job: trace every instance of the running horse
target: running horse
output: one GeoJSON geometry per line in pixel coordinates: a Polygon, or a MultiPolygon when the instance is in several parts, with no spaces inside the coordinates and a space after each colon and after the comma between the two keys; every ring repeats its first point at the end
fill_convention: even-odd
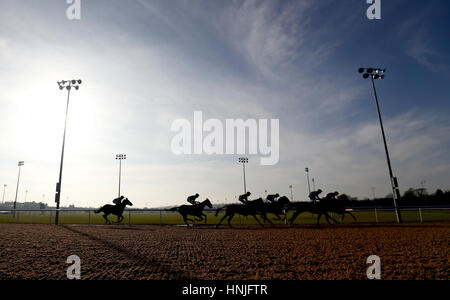
{"type": "Polygon", "coordinates": [[[273,226],[273,224],[270,219],[266,218],[264,218],[265,215],[269,213],[274,214],[276,217],[275,221],[276,220],[281,221],[279,220],[285,221],[287,217],[287,212],[291,206],[291,202],[286,196],[282,196],[276,201],[272,203],[265,203],[264,215],[263,216],[264,221],[268,220],[267,221],[273,226]],[[284,214],[284,218],[283,219],[279,216],[284,214]]]}
{"type": "Polygon", "coordinates": [[[205,222],[206,225],[207,221],[207,215],[203,213],[203,211],[207,205],[208,209],[213,207],[209,199],[207,199],[202,202],[195,205],[183,205],[166,210],[169,211],[177,211],[181,214],[186,225],[189,226],[188,221],[195,222],[194,220],[188,218],[188,216],[193,216],[198,218],[198,221],[203,221],[204,218],[205,222]]]}
{"type": "Polygon", "coordinates": [[[123,200],[122,200],[120,204],[116,205],[112,205],[108,204],[103,206],[99,209],[94,212],[97,214],[101,212],[105,213],[104,214],[103,217],[105,219],[105,223],[110,224],[112,222],[108,219],[108,215],[112,214],[117,216],[117,220],[118,218],[117,224],[119,224],[123,221],[124,217],[123,216],[123,212],[126,206],[133,206],[133,204],[127,198],[123,200]]]}
{"type": "Polygon", "coordinates": [[[258,199],[250,201],[244,204],[232,204],[219,208],[215,213],[216,218],[221,210],[225,209],[225,214],[216,226],[217,229],[225,219],[228,218],[227,222],[228,222],[229,227],[232,227],[231,222],[232,218],[237,214],[241,215],[246,217],[251,216],[257,221],[259,225],[264,226],[255,215],[260,214],[265,221],[267,219],[264,202],[262,198],[258,198],[258,199]]]}

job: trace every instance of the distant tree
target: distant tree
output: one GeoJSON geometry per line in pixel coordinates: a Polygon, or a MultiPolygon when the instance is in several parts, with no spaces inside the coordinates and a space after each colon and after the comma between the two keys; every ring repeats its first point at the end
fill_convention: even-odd
{"type": "Polygon", "coordinates": [[[437,189],[435,195],[436,199],[439,200],[444,198],[444,193],[441,189],[437,189]]]}

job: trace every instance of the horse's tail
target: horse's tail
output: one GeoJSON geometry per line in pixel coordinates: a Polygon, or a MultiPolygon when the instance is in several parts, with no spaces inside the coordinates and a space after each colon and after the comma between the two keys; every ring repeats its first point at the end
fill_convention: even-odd
{"type": "Polygon", "coordinates": [[[224,207],[220,207],[222,208],[217,209],[215,215],[215,217],[217,217],[219,213],[224,207]]]}
{"type": "Polygon", "coordinates": [[[99,207],[99,209],[94,211],[95,214],[97,214],[101,212],[102,212],[103,208],[102,206],[100,209],[99,207]]]}
{"type": "Polygon", "coordinates": [[[167,211],[177,211],[178,209],[178,207],[174,207],[172,208],[165,210],[167,211]]]}

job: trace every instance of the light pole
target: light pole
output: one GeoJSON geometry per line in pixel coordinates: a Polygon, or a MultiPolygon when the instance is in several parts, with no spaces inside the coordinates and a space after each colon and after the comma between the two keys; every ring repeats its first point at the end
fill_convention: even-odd
{"type": "Polygon", "coordinates": [[[294,201],[293,196],[293,185],[289,185],[290,190],[291,194],[291,201],[293,202],[294,201]]]}
{"type": "Polygon", "coordinates": [[[7,185],[8,184],[4,184],[3,187],[4,187],[2,199],[2,206],[4,203],[5,193],[7,185]]]}
{"type": "Polygon", "coordinates": [[[400,193],[397,178],[393,174],[386,138],[383,124],[381,114],[378,98],[375,85],[375,79],[383,80],[385,76],[386,69],[364,68],[359,68],[359,73],[364,73],[363,76],[364,79],[368,79],[370,77],[372,84],[379,119],[384,145],[389,173],[393,194],[393,198],[394,206],[398,223],[402,222],[401,214],[396,201],[400,199],[400,193]]]}
{"type": "Polygon", "coordinates": [[[118,193],[118,197],[120,197],[121,193],[121,164],[122,160],[125,160],[126,158],[126,154],[117,154],[116,156],[116,160],[119,160],[119,184],[118,193]]]}
{"type": "Polygon", "coordinates": [[[311,193],[310,183],[309,176],[309,169],[307,166],[305,169],[306,175],[307,173],[308,188],[309,193],[311,193]]]}
{"type": "Polygon", "coordinates": [[[28,190],[26,190],[25,198],[24,199],[24,203],[26,203],[27,198],[28,190]]]}
{"type": "Polygon", "coordinates": [[[243,165],[243,171],[244,187],[244,194],[248,193],[247,192],[246,187],[246,179],[245,168],[245,164],[248,163],[248,158],[241,157],[240,159],[239,157],[239,163],[242,163],[243,165]]]}
{"type": "Polygon", "coordinates": [[[312,181],[312,183],[314,192],[315,190],[316,192],[315,184],[315,180],[313,177],[311,181],[312,181]]]}
{"type": "Polygon", "coordinates": [[[24,164],[24,161],[19,161],[18,164],[19,169],[18,174],[18,178],[16,187],[16,191],[14,205],[13,207],[14,211],[14,217],[15,219],[16,212],[16,208],[18,192],[19,184],[20,180],[21,168],[24,164]]]}
{"type": "Polygon", "coordinates": [[[64,80],[58,83],[60,91],[65,88],[68,92],[67,97],[67,101],[65,119],[62,148],[60,166],[59,179],[56,185],[56,192],[55,196],[56,208],[55,221],[55,225],[58,225],[59,221],[59,215],[60,201],[62,182],[63,163],[64,157],[65,143],[67,123],[68,111],[69,106],[70,92],[73,87],[77,91],[82,82],[81,80],[64,80]]]}

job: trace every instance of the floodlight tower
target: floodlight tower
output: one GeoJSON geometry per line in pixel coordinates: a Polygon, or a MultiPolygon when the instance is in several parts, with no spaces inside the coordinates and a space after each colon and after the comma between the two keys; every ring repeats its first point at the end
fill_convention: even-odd
{"type": "Polygon", "coordinates": [[[243,171],[244,187],[244,191],[245,195],[247,193],[246,186],[246,181],[245,164],[249,162],[248,158],[242,157],[238,159],[238,161],[243,164],[243,171]]]}
{"type": "Polygon", "coordinates": [[[310,181],[309,176],[309,168],[307,167],[306,166],[305,171],[307,175],[308,189],[309,193],[311,193],[310,181]]]}
{"type": "Polygon", "coordinates": [[[64,157],[65,143],[67,123],[68,113],[70,94],[71,89],[73,88],[77,91],[83,80],[78,80],[62,80],[61,82],[57,82],[61,91],[65,89],[68,91],[67,100],[64,130],[62,147],[61,158],[60,164],[59,179],[56,185],[56,192],[55,196],[56,208],[55,221],[55,225],[58,225],[59,219],[60,198],[61,194],[62,179],[63,163],[64,157]]]}
{"type": "Polygon", "coordinates": [[[118,193],[118,197],[122,196],[121,195],[121,164],[122,160],[125,160],[126,158],[126,154],[117,154],[116,156],[116,160],[119,160],[119,182],[118,193]]]}
{"type": "Polygon", "coordinates": [[[3,192],[2,200],[2,204],[4,204],[5,193],[7,185],[8,184],[4,184],[3,187],[4,187],[3,192]]]}
{"type": "Polygon", "coordinates": [[[13,207],[14,211],[14,216],[13,214],[14,218],[16,213],[16,208],[18,192],[19,184],[20,180],[21,168],[24,164],[24,161],[19,161],[18,164],[19,169],[18,174],[18,178],[16,187],[16,191],[14,205],[13,207]]]}
{"type": "Polygon", "coordinates": [[[291,201],[293,202],[294,201],[293,196],[293,185],[289,185],[290,190],[291,194],[291,201]]]}
{"type": "Polygon", "coordinates": [[[363,78],[366,79],[370,77],[372,84],[379,119],[384,145],[389,173],[393,195],[394,206],[396,214],[397,222],[400,223],[402,222],[401,214],[399,209],[396,201],[400,199],[400,193],[398,185],[398,181],[396,177],[394,177],[393,173],[386,139],[378,98],[375,85],[375,79],[383,80],[385,77],[386,69],[368,68],[359,68],[358,72],[363,74],[363,78]]]}

